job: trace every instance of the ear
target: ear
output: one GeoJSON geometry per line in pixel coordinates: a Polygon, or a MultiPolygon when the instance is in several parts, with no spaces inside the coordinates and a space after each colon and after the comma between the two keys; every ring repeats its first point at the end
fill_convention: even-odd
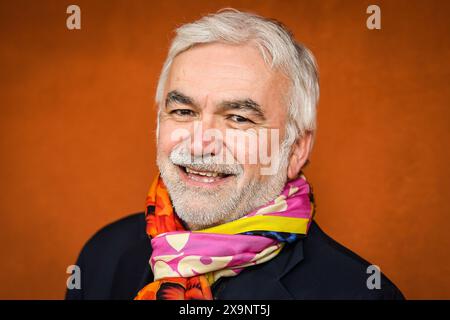
{"type": "Polygon", "coordinates": [[[303,136],[298,138],[291,147],[291,153],[289,161],[288,170],[287,169],[288,181],[296,178],[307,161],[310,154],[311,149],[312,145],[312,139],[313,135],[312,132],[306,132],[303,136]]]}

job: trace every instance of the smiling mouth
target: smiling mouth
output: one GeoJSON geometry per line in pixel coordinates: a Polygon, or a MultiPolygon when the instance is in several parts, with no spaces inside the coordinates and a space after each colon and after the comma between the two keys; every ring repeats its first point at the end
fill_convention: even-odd
{"type": "Polygon", "coordinates": [[[181,172],[182,172],[183,178],[189,182],[191,182],[196,185],[200,184],[202,185],[206,184],[213,185],[223,182],[229,178],[235,176],[234,174],[230,174],[221,172],[213,171],[205,171],[185,166],[177,165],[181,172]]]}

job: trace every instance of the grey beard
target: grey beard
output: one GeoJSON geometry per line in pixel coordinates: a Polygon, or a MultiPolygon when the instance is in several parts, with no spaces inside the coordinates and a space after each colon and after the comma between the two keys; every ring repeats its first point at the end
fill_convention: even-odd
{"type": "Polygon", "coordinates": [[[170,197],[176,213],[181,220],[186,223],[190,230],[199,230],[232,221],[241,218],[255,209],[268,203],[276,198],[282,191],[287,179],[288,152],[283,149],[280,155],[281,162],[277,174],[272,176],[264,182],[255,181],[251,181],[243,187],[238,189],[237,183],[240,177],[239,175],[232,178],[234,182],[217,188],[213,191],[201,187],[189,186],[180,178],[176,168],[169,159],[158,152],[157,159],[157,163],[164,183],[167,187],[170,197]]]}

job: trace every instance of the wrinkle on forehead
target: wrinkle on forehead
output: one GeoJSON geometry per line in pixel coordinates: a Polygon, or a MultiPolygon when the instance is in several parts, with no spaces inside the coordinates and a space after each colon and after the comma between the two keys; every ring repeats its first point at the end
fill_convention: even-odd
{"type": "Polygon", "coordinates": [[[271,69],[264,60],[258,48],[254,44],[232,45],[220,43],[198,45],[178,55],[173,62],[166,85],[166,92],[173,89],[183,89],[200,100],[216,95],[250,97],[263,105],[267,103],[260,100],[280,100],[278,96],[282,93],[285,97],[288,80],[286,76],[279,71],[271,69]]]}

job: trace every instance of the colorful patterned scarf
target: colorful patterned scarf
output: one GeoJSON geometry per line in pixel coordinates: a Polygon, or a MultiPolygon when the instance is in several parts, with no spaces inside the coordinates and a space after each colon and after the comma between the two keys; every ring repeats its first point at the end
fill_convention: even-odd
{"type": "Polygon", "coordinates": [[[211,285],[221,277],[230,277],[239,274],[244,268],[265,262],[275,257],[285,245],[293,242],[306,235],[314,214],[314,202],[312,190],[303,174],[295,180],[287,182],[281,194],[274,200],[239,219],[213,227],[196,231],[187,231],[180,220],[174,212],[166,187],[159,176],[154,180],[147,196],[146,207],[147,234],[152,238],[151,243],[153,250],[150,261],[155,280],[139,291],[134,300],[212,300],[211,285]]]}

